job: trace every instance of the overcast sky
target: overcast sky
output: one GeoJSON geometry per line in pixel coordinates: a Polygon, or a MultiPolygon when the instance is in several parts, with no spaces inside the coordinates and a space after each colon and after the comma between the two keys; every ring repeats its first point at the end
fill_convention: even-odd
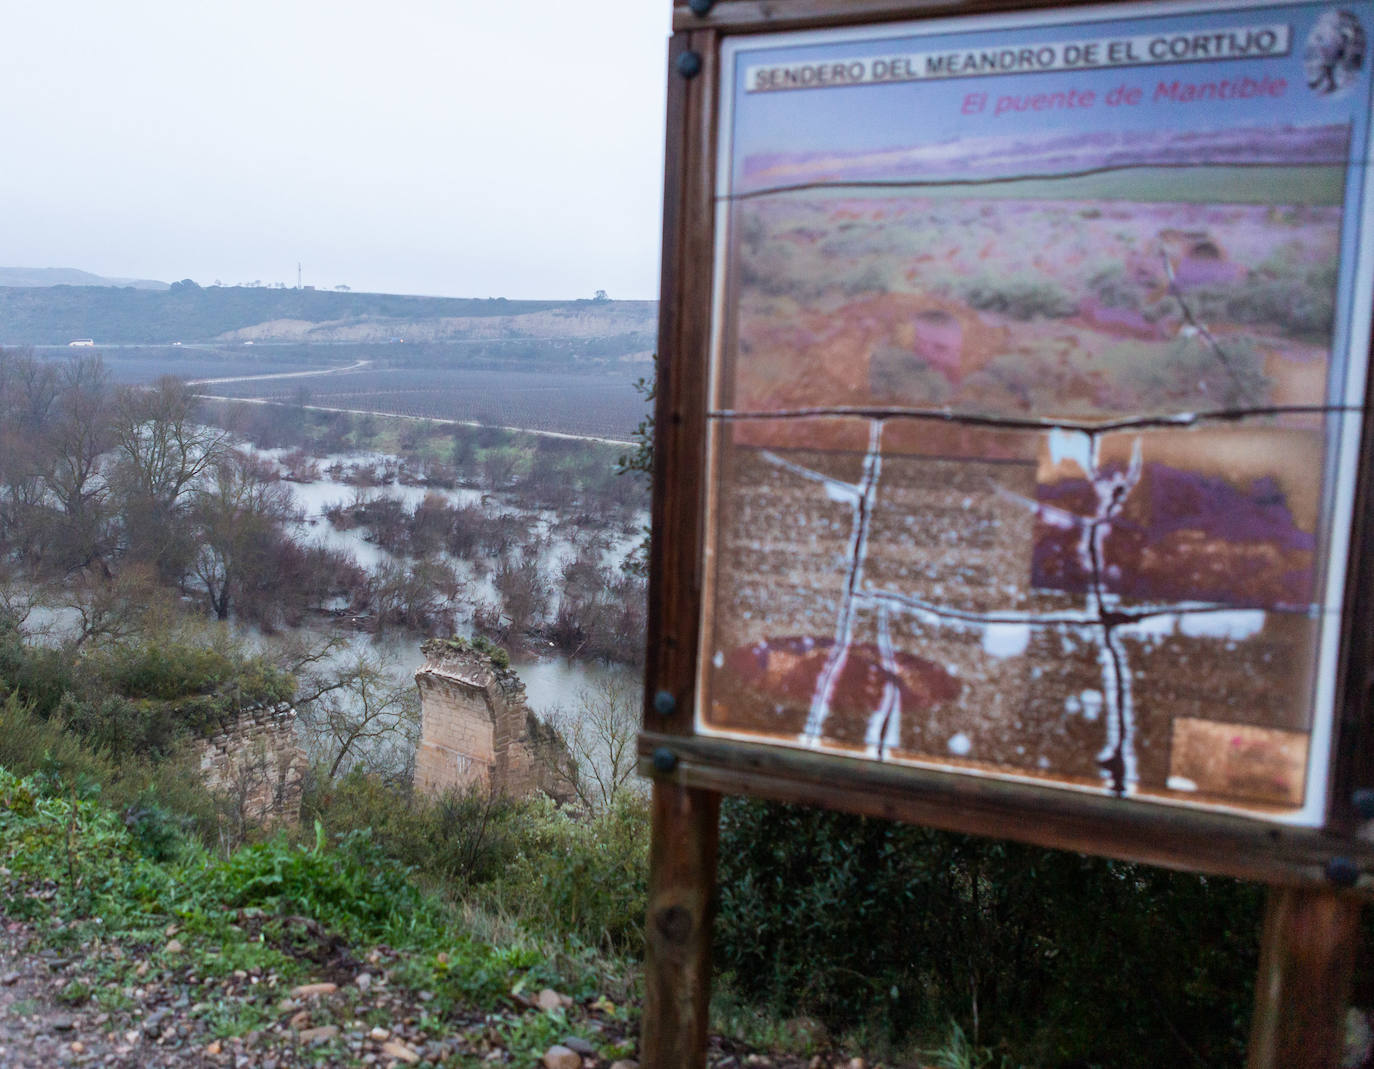
{"type": "Polygon", "coordinates": [[[457,296],[583,298],[602,288],[615,298],[656,297],[669,0],[505,0],[499,4],[474,0],[52,0],[0,3],[0,100],[0,266],[79,268],[112,276],[295,284],[298,260],[307,285],[457,296]]]}

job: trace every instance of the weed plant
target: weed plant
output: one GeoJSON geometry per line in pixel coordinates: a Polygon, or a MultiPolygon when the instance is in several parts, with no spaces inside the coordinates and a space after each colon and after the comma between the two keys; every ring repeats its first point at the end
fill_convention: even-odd
{"type": "Polygon", "coordinates": [[[518,826],[526,837],[513,860],[485,890],[483,899],[515,915],[534,930],[551,935],[555,933],[610,955],[640,957],[643,949],[643,920],[647,891],[648,804],[638,793],[620,792],[609,809],[579,820],[544,800],[536,804],[518,826]]]}
{"type": "Polygon", "coordinates": [[[1126,1069],[1164,1064],[1238,1065],[1243,1059],[1259,933],[1261,888],[1237,881],[1197,876],[808,809],[730,799],[723,806],[716,961],[738,993],[781,1019],[814,1013],[834,1032],[863,1034],[870,1049],[895,1051],[927,1037],[945,1035],[951,1020],[958,1022],[972,1051],[990,1051],[1025,1065],[1087,1064],[1126,1069]]]}
{"type": "Polygon", "coordinates": [[[160,761],[133,754],[114,755],[85,741],[80,733],[70,728],[61,715],[41,717],[13,691],[0,702],[0,767],[20,776],[38,774],[46,779],[87,784],[92,795],[99,797],[111,808],[126,815],[135,836],[153,856],[176,850],[171,840],[187,830],[212,842],[217,828],[216,801],[193,769],[194,758],[188,750],[178,747],[160,761]]]}
{"type": "Polygon", "coordinates": [[[409,866],[430,885],[457,897],[496,878],[516,857],[529,837],[523,826],[527,815],[539,804],[476,792],[450,792],[434,798],[412,795],[407,786],[390,785],[378,776],[354,772],[335,782],[317,774],[308,785],[302,809],[335,836],[368,828],[376,843],[390,856],[409,866]]]}
{"type": "Polygon", "coordinates": [[[425,885],[495,916],[509,918],[544,940],[570,940],[611,960],[642,954],[642,923],[647,891],[647,809],[643,797],[624,791],[607,811],[589,816],[575,815],[542,796],[516,799],[483,791],[452,792],[433,798],[408,795],[373,776],[354,773],[333,784],[318,778],[307,792],[303,808],[332,836],[367,830],[380,850],[408,865],[425,885]]]}

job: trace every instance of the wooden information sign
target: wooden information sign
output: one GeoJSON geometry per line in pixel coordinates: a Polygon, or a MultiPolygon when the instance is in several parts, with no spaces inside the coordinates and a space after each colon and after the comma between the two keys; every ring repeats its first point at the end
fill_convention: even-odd
{"type": "Polygon", "coordinates": [[[1368,40],[1374,4],[1178,3],[1039,7],[860,0],[699,0],[677,11],[671,52],[648,696],[642,755],[657,779],[646,1054],[652,1065],[695,1065],[702,1047],[717,795],[749,793],[1290,887],[1271,903],[1265,991],[1306,991],[1314,1011],[1260,1003],[1252,1065],[1333,1028],[1342,969],[1319,992],[1281,950],[1297,927],[1350,934],[1361,894],[1374,874],[1370,599],[1368,378],[1374,265],[1368,40]]]}

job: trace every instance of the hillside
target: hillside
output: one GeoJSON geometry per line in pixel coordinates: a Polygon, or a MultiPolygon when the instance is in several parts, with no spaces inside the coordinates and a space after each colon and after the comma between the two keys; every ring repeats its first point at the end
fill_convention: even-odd
{"type": "Polygon", "coordinates": [[[653,301],[511,301],[504,298],[470,299],[251,287],[201,287],[187,280],[162,291],[90,285],[0,285],[0,346],[63,345],[79,337],[110,345],[257,341],[386,343],[401,339],[425,341],[535,337],[624,337],[623,353],[652,348],[657,309],[653,301]]]}
{"type": "Polygon", "coordinates": [[[147,809],[130,818],[70,789],[65,796],[42,777],[20,778],[0,767],[0,1057],[0,1065],[22,1069],[83,1063],[119,1067],[330,1065],[534,1065],[551,1047],[575,1052],[558,1064],[578,1069],[609,1066],[635,1049],[638,1016],[625,975],[632,959],[591,954],[572,932],[533,932],[508,924],[499,943],[466,932],[463,910],[384,854],[366,833],[331,837],[317,822],[314,845],[278,837],[217,856],[166,827],[169,837],[155,850],[143,830],[147,809]],[[616,976],[600,975],[611,960],[616,976]]]}
{"type": "Polygon", "coordinates": [[[48,287],[61,285],[84,286],[129,286],[137,289],[168,290],[168,283],[155,280],[108,277],[73,268],[0,267],[0,286],[13,287],[48,287]]]}

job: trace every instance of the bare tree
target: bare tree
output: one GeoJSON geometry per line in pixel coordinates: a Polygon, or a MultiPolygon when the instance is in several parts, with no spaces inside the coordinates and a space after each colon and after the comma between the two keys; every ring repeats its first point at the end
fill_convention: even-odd
{"type": "Polygon", "coordinates": [[[355,766],[378,772],[390,772],[411,761],[419,740],[420,702],[414,683],[399,683],[387,675],[378,660],[360,655],[332,672],[318,666],[306,686],[314,690],[313,696],[297,701],[299,721],[304,729],[306,746],[313,762],[327,766],[330,779],[355,766]]]}
{"type": "Polygon", "coordinates": [[[43,481],[61,513],[48,547],[55,555],[58,566],[71,571],[95,563],[103,554],[107,533],[106,502],[108,487],[102,468],[102,457],[111,445],[108,376],[99,357],[84,356],[67,361],[59,369],[57,398],[47,427],[43,481]]]}
{"type": "Polygon", "coordinates": [[[191,568],[205,589],[210,606],[219,620],[227,619],[232,601],[260,588],[270,588],[273,548],[283,536],[279,526],[294,514],[290,492],[268,466],[242,453],[230,452],[213,462],[208,480],[196,490],[193,508],[200,545],[191,568]]]}
{"type": "Polygon", "coordinates": [[[74,631],[64,644],[74,652],[84,646],[114,643],[149,633],[164,633],[178,610],[170,592],[157,584],[156,577],[145,567],[123,568],[111,578],[84,576],[65,584],[53,598],[55,604],[74,610],[77,620],[74,631]]]}
{"type": "Polygon", "coordinates": [[[40,442],[20,426],[6,423],[6,415],[0,410],[0,550],[12,553],[20,560],[35,562],[41,557],[46,490],[43,474],[44,464],[40,442]]]}
{"type": "Polygon", "coordinates": [[[571,788],[586,808],[599,811],[610,808],[621,793],[635,789],[636,745],[640,724],[639,691],[629,680],[607,677],[594,685],[579,691],[573,705],[556,708],[547,720],[562,734],[575,761],[575,768],[551,764],[551,771],[571,788]]]}
{"type": "Polygon", "coordinates": [[[539,550],[536,546],[526,545],[518,557],[511,555],[503,556],[497,568],[493,582],[502,599],[505,637],[510,644],[520,644],[527,630],[543,621],[547,617],[552,590],[540,569],[539,550]]]}
{"type": "Polygon", "coordinates": [[[37,562],[44,542],[42,527],[47,489],[43,475],[49,465],[45,444],[57,398],[56,365],[36,361],[28,351],[0,349],[0,551],[12,552],[20,561],[37,562]]]}
{"type": "Polygon", "coordinates": [[[119,503],[131,558],[153,562],[164,579],[179,579],[187,569],[193,552],[189,516],[193,494],[198,482],[227,451],[227,432],[195,422],[196,397],[182,381],[166,376],[150,389],[126,389],[118,395],[111,426],[117,455],[111,481],[119,503]]]}
{"type": "Polygon", "coordinates": [[[389,626],[398,625],[420,632],[449,632],[453,630],[454,606],[464,586],[450,565],[439,559],[404,562],[395,561],[385,562],[376,568],[370,586],[368,607],[371,611],[376,632],[381,635],[389,626]]]}
{"type": "Polygon", "coordinates": [[[548,631],[553,642],[571,657],[594,657],[636,664],[642,659],[645,605],[645,581],[638,576],[609,568],[601,563],[602,551],[595,545],[585,545],[563,567],[558,607],[548,631]]]}
{"type": "Polygon", "coordinates": [[[46,592],[43,587],[28,581],[17,581],[9,569],[0,565],[0,631],[9,628],[22,629],[33,610],[45,604],[46,592]]]}
{"type": "Polygon", "coordinates": [[[298,816],[302,770],[297,755],[290,752],[273,752],[262,740],[234,752],[218,774],[212,791],[217,801],[218,837],[221,852],[226,856],[243,843],[254,828],[269,827],[282,821],[293,822],[298,816]],[[293,802],[295,810],[287,808],[293,802]]]}
{"type": "Polygon", "coordinates": [[[46,428],[55,407],[58,393],[57,364],[35,360],[30,350],[0,349],[0,411],[4,416],[4,427],[22,430],[32,434],[46,428]]]}

